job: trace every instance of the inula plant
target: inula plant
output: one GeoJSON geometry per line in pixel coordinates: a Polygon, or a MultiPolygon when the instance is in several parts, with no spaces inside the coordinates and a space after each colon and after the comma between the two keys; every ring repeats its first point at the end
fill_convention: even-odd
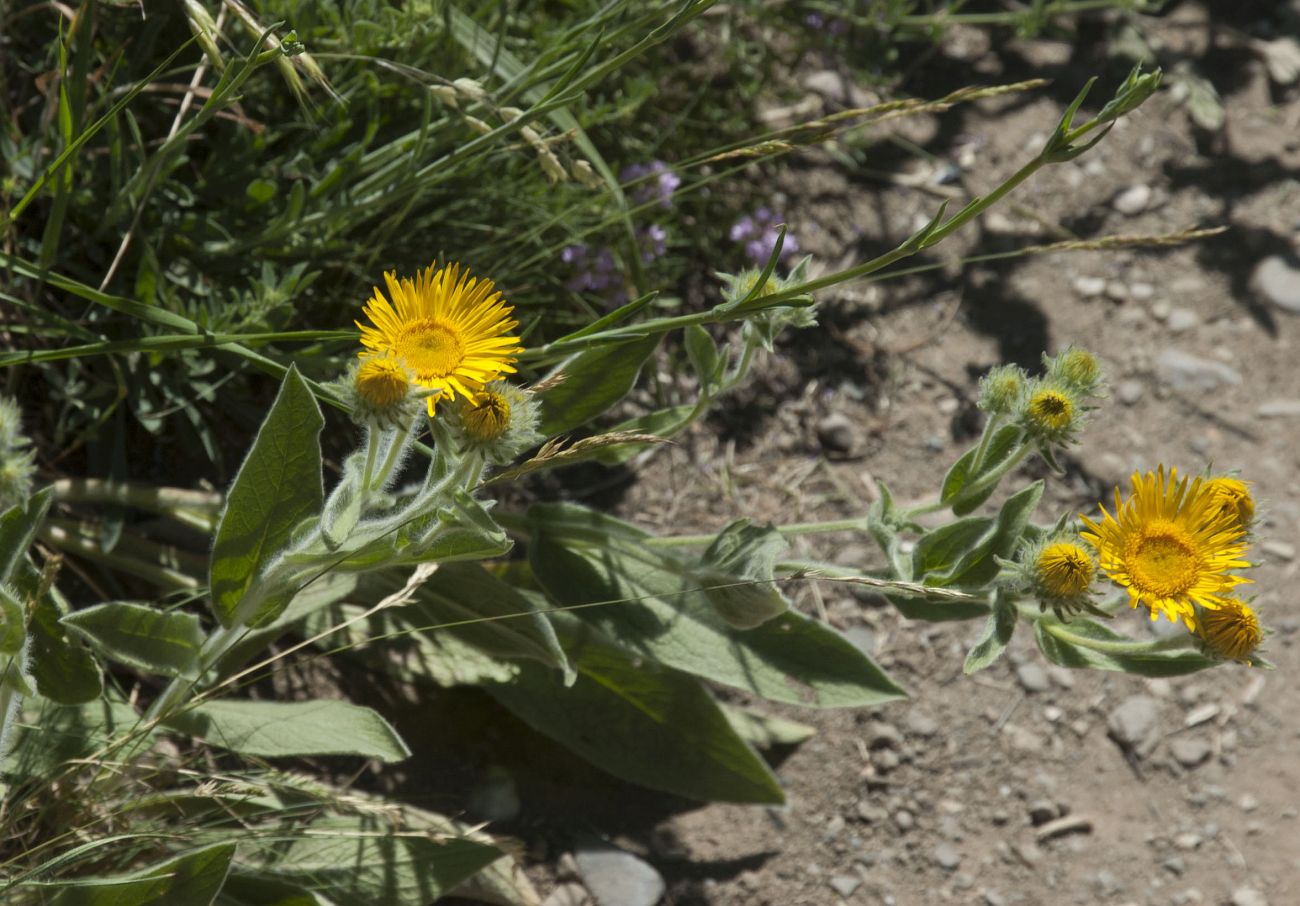
{"type": "Polygon", "coordinates": [[[618,105],[636,97],[636,77],[604,97],[600,86],[696,22],[711,3],[607,4],[572,22],[533,22],[554,44],[535,48],[504,24],[500,39],[452,3],[430,18],[379,4],[303,11],[300,34],[233,0],[134,21],[140,44],[103,60],[95,29],[129,27],[94,4],[72,11],[54,43],[53,144],[5,134],[5,267],[26,321],[10,335],[32,341],[0,362],[58,392],[0,399],[0,742],[3,791],[0,897],[5,903],[332,903],[422,906],[453,890],[511,904],[537,901],[508,851],[480,829],[349,785],[343,777],[413,757],[377,701],[352,702],[331,687],[312,699],[278,693],[277,679],[314,658],[361,663],[422,699],[442,686],[473,686],[578,757],[630,782],[694,799],[771,804],[784,800],[779,780],[755,749],[773,725],[714,694],[717,685],[803,708],[876,707],[905,696],[900,684],[833,627],[790,606],[793,583],[851,582],[879,592],[911,620],[982,620],[966,671],[987,668],[1020,630],[1055,664],[1165,677],[1234,662],[1263,666],[1264,629],[1244,596],[1256,510],[1250,478],[1155,463],[1097,507],[1041,512],[1045,480],[1027,481],[1018,467],[1035,457],[1050,466],[1106,417],[1102,363],[1079,347],[1046,357],[1041,375],[1004,365],[982,379],[983,432],[921,505],[898,507],[887,488],[855,519],[763,525],[734,512],[716,533],[672,536],[548,494],[530,475],[583,462],[634,466],[742,384],[786,330],[816,331],[819,290],[882,271],[957,232],[1042,168],[1078,157],[1158,88],[1159,74],[1134,71],[1093,117],[1080,115],[1086,87],[1036,153],[989,193],[935,217],[893,249],[839,271],[816,273],[772,210],[713,227],[704,303],[656,297],[653,269],[680,252],[674,212],[748,166],[880,120],[1036,86],[966,89],[935,101],[895,101],[680,154],[642,146],[626,161],[605,160],[590,134],[621,134],[618,105]],[[122,479],[129,437],[178,461],[219,464],[228,447],[242,464],[221,491],[170,487],[122,479]],[[792,558],[793,536],[850,532],[875,542],[879,556],[848,568],[792,558]],[[675,368],[686,396],[645,394],[649,408],[624,405],[650,364],[675,368]],[[1124,604],[1181,624],[1177,634],[1142,636],[1124,604]],[[140,104],[159,79],[180,98],[161,120],[140,104]],[[104,471],[46,484],[72,450],[104,471]],[[161,46],[169,48],[142,80],[98,90],[161,46]],[[265,76],[289,85],[294,107],[272,108],[265,76]],[[300,114],[311,126],[292,139],[280,127],[300,114]],[[137,532],[125,513],[148,514],[154,533],[137,532]],[[465,69],[433,73],[429,55],[465,69]]]}

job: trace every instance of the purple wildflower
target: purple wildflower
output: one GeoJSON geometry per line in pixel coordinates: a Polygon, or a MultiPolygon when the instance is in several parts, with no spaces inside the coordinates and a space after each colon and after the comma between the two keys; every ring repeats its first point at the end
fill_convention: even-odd
{"type": "Polygon", "coordinates": [[[664,227],[658,224],[652,224],[647,227],[638,231],[638,244],[640,248],[641,263],[648,265],[666,253],[666,247],[667,233],[664,227]]]}
{"type": "MultiPolygon", "coordinates": [[[[772,254],[779,233],[778,226],[783,220],[767,207],[760,207],[753,214],[740,217],[732,226],[729,232],[729,236],[733,242],[743,242],[746,256],[756,264],[764,265],[772,254]]],[[[797,253],[800,247],[796,237],[787,231],[779,258],[784,262],[797,253]]]]}
{"type": "Polygon", "coordinates": [[[636,206],[653,202],[664,208],[671,208],[673,195],[683,180],[662,160],[654,160],[648,163],[632,165],[624,169],[620,175],[620,179],[624,184],[635,183],[631,188],[631,197],[636,206]]]}

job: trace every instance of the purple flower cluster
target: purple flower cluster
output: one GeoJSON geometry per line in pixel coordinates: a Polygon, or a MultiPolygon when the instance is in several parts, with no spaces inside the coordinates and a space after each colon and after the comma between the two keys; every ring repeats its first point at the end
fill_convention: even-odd
{"type": "Polygon", "coordinates": [[[625,168],[620,175],[621,182],[626,185],[631,184],[631,198],[635,205],[643,205],[653,202],[664,208],[671,208],[673,195],[683,180],[663,161],[655,159],[645,164],[636,164],[625,168]]]}
{"type": "MultiPolygon", "coordinates": [[[[614,304],[620,304],[627,299],[623,278],[613,251],[608,246],[595,249],[586,244],[579,243],[566,246],[561,252],[561,259],[574,273],[565,285],[570,290],[576,292],[589,292],[603,297],[614,304]]],[[[638,252],[643,265],[649,265],[667,252],[667,230],[657,223],[636,230],[638,252]]]]}
{"type": "Polygon", "coordinates": [[[845,30],[845,24],[842,19],[835,17],[828,19],[818,13],[814,12],[808,14],[805,18],[806,25],[817,30],[824,30],[828,35],[833,37],[842,34],[845,30]]]}
{"type": "MultiPolygon", "coordinates": [[[[778,225],[782,223],[782,219],[767,207],[760,207],[753,214],[740,217],[732,226],[728,235],[733,242],[743,242],[746,255],[754,264],[765,265],[776,245],[778,233],[778,225]]],[[[785,262],[799,251],[799,244],[795,236],[786,232],[779,260],[785,262]]]]}

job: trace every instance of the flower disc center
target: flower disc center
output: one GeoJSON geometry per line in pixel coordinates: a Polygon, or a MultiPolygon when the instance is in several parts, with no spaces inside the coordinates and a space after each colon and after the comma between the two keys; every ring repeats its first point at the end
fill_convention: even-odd
{"type": "Polygon", "coordinates": [[[410,368],[416,373],[417,380],[422,382],[446,377],[460,366],[465,356],[464,348],[458,333],[440,321],[423,319],[413,321],[403,327],[393,344],[394,353],[410,368]]]}
{"type": "Polygon", "coordinates": [[[1200,562],[1196,549],[1187,536],[1174,525],[1157,523],[1149,526],[1131,543],[1127,563],[1135,590],[1163,597],[1171,597],[1185,593],[1195,582],[1200,562]]]}

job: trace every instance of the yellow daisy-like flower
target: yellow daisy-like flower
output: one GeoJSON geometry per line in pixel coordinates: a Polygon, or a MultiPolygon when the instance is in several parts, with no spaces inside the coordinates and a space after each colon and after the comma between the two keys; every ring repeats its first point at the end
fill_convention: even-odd
{"type": "Polygon", "coordinates": [[[1263,639],[1263,634],[1255,613],[1248,605],[1236,598],[1223,598],[1218,609],[1206,611],[1196,631],[1208,652],[1220,657],[1251,664],[1250,657],[1263,639]]]}
{"type": "Polygon", "coordinates": [[[1210,479],[1206,483],[1206,488],[1221,510],[1227,513],[1244,529],[1254,517],[1255,507],[1253,499],[1249,491],[1248,483],[1232,477],[1225,476],[1210,479]]]}
{"type": "Polygon", "coordinates": [[[1222,596],[1247,579],[1229,572],[1251,565],[1241,557],[1246,549],[1243,530],[1234,517],[1223,511],[1202,480],[1177,479],[1176,469],[1171,468],[1167,480],[1163,465],[1154,473],[1132,475],[1132,495],[1125,502],[1116,487],[1114,517],[1102,506],[1100,523],[1081,516],[1088,529],[1081,536],[1097,550],[1102,571],[1128,592],[1132,608],[1143,602],[1154,620],[1162,613],[1175,623],[1181,618],[1190,631],[1196,629],[1195,604],[1211,611],[1222,606],[1222,596]]]}
{"type": "Polygon", "coordinates": [[[1038,390],[1032,394],[1026,406],[1025,418],[1028,423],[1048,435],[1058,435],[1068,430],[1074,421],[1074,404],[1070,396],[1054,388],[1047,387],[1038,390]]]}
{"type": "Polygon", "coordinates": [[[466,433],[473,441],[484,443],[497,440],[509,428],[511,411],[509,402],[502,393],[486,390],[477,394],[465,404],[460,414],[466,433]]]}
{"type": "Polygon", "coordinates": [[[502,374],[514,372],[515,355],[522,350],[518,337],[508,335],[519,323],[508,316],[513,309],[503,303],[491,280],[473,278],[456,263],[435,270],[432,265],[413,278],[398,279],[393,271],[385,274],[389,299],[376,286],[374,294],[363,310],[374,326],[356,322],[361,331],[362,356],[378,354],[396,359],[412,373],[416,384],[434,391],[428,398],[428,412],[433,415],[437,400],[459,395],[468,399],[502,374]]]}
{"type": "Polygon", "coordinates": [[[361,398],[376,410],[388,410],[405,399],[410,389],[406,371],[396,360],[384,357],[373,357],[364,361],[356,373],[356,389],[361,398]]]}
{"type": "Polygon", "coordinates": [[[1095,575],[1096,565],[1091,555],[1079,545],[1066,541],[1046,545],[1036,559],[1034,565],[1034,574],[1039,586],[1050,595],[1057,598],[1070,598],[1078,596],[1086,592],[1095,575]]]}

